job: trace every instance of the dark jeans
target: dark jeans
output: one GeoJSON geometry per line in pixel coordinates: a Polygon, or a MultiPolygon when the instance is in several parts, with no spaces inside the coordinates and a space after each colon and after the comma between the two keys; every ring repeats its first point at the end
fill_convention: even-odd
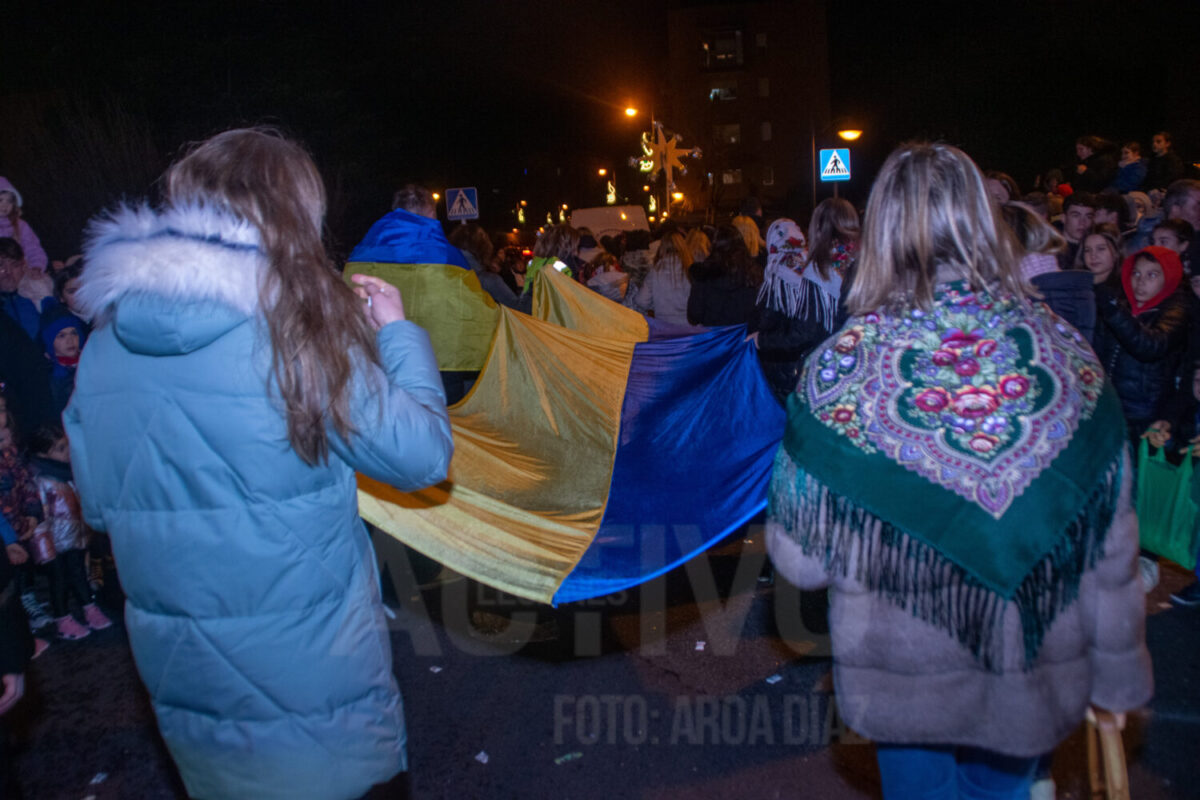
{"type": "Polygon", "coordinates": [[[916,746],[877,744],[877,756],[885,800],[1028,800],[1039,757],[1017,758],[977,748],[945,746],[916,746]]]}
{"type": "Polygon", "coordinates": [[[12,753],[8,742],[9,728],[8,723],[0,719],[0,800],[20,800],[22,795],[15,767],[12,761],[12,753]]]}
{"type": "Polygon", "coordinates": [[[92,602],[90,593],[85,562],[86,551],[82,549],[73,549],[58,553],[55,559],[46,565],[49,575],[52,612],[55,617],[62,617],[71,613],[68,594],[74,595],[81,607],[92,602]]]}

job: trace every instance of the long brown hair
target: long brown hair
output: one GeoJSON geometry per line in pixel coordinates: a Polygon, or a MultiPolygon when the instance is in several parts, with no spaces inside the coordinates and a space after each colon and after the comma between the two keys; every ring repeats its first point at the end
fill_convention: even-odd
{"type": "Polygon", "coordinates": [[[1021,299],[1033,291],[1019,271],[1020,249],[1013,233],[999,221],[980,172],[972,160],[958,148],[942,143],[913,143],[899,147],[889,156],[874,184],[869,197],[854,281],[846,300],[850,314],[864,314],[885,306],[894,311],[914,308],[931,309],[939,270],[943,266],[976,289],[1000,289],[1021,299]]]}
{"type": "Polygon", "coordinates": [[[533,250],[534,257],[554,258],[565,261],[578,250],[581,238],[577,230],[566,223],[562,223],[548,227],[535,242],[533,250]]]}
{"type": "Polygon", "coordinates": [[[272,128],[253,128],[225,131],[197,145],[165,173],[166,193],[171,203],[196,202],[227,210],[257,227],[267,263],[259,290],[271,343],[273,376],[285,411],[289,441],[300,458],[311,465],[328,459],[328,423],[345,440],[352,434],[350,391],[356,363],[380,363],[375,336],[354,294],[340,278],[326,254],[320,235],[325,209],[325,191],[319,172],[305,149],[272,128]]]}
{"type": "MultiPolygon", "coordinates": [[[[714,278],[720,275],[728,275],[736,286],[745,287],[757,287],[763,283],[763,267],[750,254],[744,237],[739,229],[730,224],[720,226],[716,231],[712,240],[712,247],[709,258],[705,261],[703,271],[708,279],[714,278]]],[[[696,267],[687,272],[690,281],[702,268],[696,267]]]]}
{"type": "Polygon", "coordinates": [[[828,280],[830,267],[834,257],[834,249],[838,244],[849,245],[858,241],[861,232],[859,216],[852,203],[843,198],[826,198],[816,208],[811,219],[808,234],[810,261],[815,265],[822,280],[828,280]]]}

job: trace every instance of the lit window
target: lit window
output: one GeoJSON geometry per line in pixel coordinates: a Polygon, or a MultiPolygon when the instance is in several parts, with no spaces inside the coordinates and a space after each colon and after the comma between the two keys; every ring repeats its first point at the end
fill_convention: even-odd
{"type": "Polygon", "coordinates": [[[741,31],[733,30],[717,32],[707,37],[702,44],[703,66],[707,68],[728,68],[743,65],[743,54],[742,35],[741,31]]]}
{"type": "Polygon", "coordinates": [[[772,126],[770,121],[764,121],[761,125],[761,137],[763,142],[771,141],[772,137],[772,126]]]}
{"type": "Polygon", "coordinates": [[[760,77],[758,80],[758,92],[760,97],[769,97],[769,78],[765,77],[760,77]]]}
{"type": "Polygon", "coordinates": [[[722,183],[726,185],[742,184],[742,169],[730,169],[722,171],[721,176],[722,183]]]}
{"type": "Polygon", "coordinates": [[[720,124],[713,127],[713,138],[717,143],[726,144],[737,144],[741,139],[740,124],[720,124]]]}
{"type": "Polygon", "coordinates": [[[711,85],[709,96],[710,101],[729,101],[737,99],[737,83],[736,79],[724,79],[722,80],[714,81],[711,85]]]}

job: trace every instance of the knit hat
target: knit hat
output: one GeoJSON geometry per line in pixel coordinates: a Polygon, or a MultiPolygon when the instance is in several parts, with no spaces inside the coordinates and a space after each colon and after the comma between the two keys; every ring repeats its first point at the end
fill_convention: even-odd
{"type": "Polygon", "coordinates": [[[40,332],[40,337],[47,353],[54,358],[54,341],[58,334],[67,327],[74,327],[79,335],[81,345],[85,337],[86,332],[85,323],[69,311],[51,317],[45,322],[40,332]]]}
{"type": "Polygon", "coordinates": [[[6,177],[0,176],[0,192],[10,192],[14,195],[16,206],[20,209],[23,205],[23,199],[21,195],[6,177]]]}

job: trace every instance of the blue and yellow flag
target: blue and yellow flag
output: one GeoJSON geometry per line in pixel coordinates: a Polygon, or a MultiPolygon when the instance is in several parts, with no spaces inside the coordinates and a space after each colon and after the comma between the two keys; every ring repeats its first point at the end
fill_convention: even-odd
{"type": "Polygon", "coordinates": [[[606,299],[550,269],[534,279],[534,318],[502,307],[482,372],[470,394],[450,410],[456,448],[448,480],[425,491],[404,493],[360,476],[360,513],[376,526],[455,570],[511,594],[545,602],[568,602],[615,592],[652,578],[711,546],[763,508],[773,455],[782,435],[785,415],[771,394],[742,327],[707,330],[698,334],[650,340],[645,318],[606,299]]]}
{"type": "Polygon", "coordinates": [[[469,268],[462,253],[447,241],[439,221],[398,209],[386,215],[374,224],[362,241],[350,254],[346,270],[380,277],[398,288],[404,301],[406,316],[429,332],[440,370],[477,371],[482,367],[499,317],[498,305],[482,288],[475,273],[469,268]]]}

